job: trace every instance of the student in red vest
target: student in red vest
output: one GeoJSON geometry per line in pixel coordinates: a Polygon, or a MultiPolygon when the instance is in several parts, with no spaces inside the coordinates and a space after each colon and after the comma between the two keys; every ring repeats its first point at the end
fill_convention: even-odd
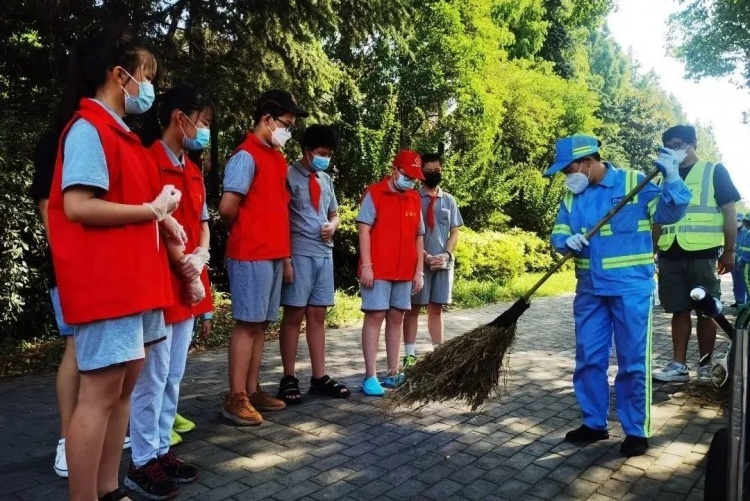
{"type": "Polygon", "coordinates": [[[206,267],[209,257],[209,230],[202,171],[187,156],[184,150],[201,150],[208,145],[210,134],[209,128],[214,115],[214,103],[191,87],[179,86],[166,91],[159,99],[159,104],[147,113],[146,127],[142,136],[163,184],[174,185],[182,194],[181,203],[172,215],[187,233],[187,244],[183,246],[169,245],[168,251],[171,268],[171,280],[175,298],[174,304],[164,310],[167,339],[151,348],[132,394],[130,421],[132,460],[124,485],[150,499],[165,499],[177,494],[176,483],[190,483],[198,478],[198,470],[177,457],[170,448],[172,428],[176,413],[180,386],[194,329],[195,317],[213,309],[206,267]]]}
{"type": "Polygon", "coordinates": [[[219,208],[220,215],[229,232],[227,244],[226,261],[232,301],[232,313],[236,324],[231,336],[228,356],[230,392],[221,408],[222,415],[237,425],[260,425],[263,418],[258,411],[273,411],[285,409],[286,403],[261,391],[258,379],[263,350],[265,332],[269,322],[278,320],[284,260],[291,255],[288,203],[290,196],[287,186],[287,162],[280,150],[290,137],[297,117],[305,117],[309,114],[297,105],[290,93],[280,90],[270,90],[261,95],[254,113],[254,129],[237,148],[225,167],[224,191],[219,208]]]}
{"type": "Polygon", "coordinates": [[[359,270],[363,311],[365,315],[362,331],[362,342],[365,364],[365,377],[362,384],[362,390],[366,395],[381,396],[385,394],[383,387],[395,387],[403,381],[403,374],[398,371],[399,353],[404,314],[411,309],[411,296],[423,288],[423,236],[425,231],[421,211],[420,197],[414,189],[415,179],[424,180],[420,155],[412,150],[402,150],[397,153],[393,162],[391,176],[367,188],[356,220],[359,234],[360,261],[359,270]],[[386,324],[386,345],[388,372],[382,383],[377,378],[377,355],[380,332],[384,319],[386,324]]]}
{"type": "Polygon", "coordinates": [[[49,236],[64,320],[74,328],[77,364],[81,375],[77,402],[67,433],[66,449],[71,500],[122,499],[125,495],[117,483],[123,441],[127,428],[131,393],[144,361],[145,346],[166,338],[162,309],[173,302],[165,245],[159,227],[175,240],[185,237],[170,215],[177,207],[181,194],[174,186],[164,186],[139,139],[122,120],[126,114],[141,114],[151,107],[155,95],[150,81],[158,69],[154,55],[128,35],[106,32],[76,46],[72,53],[71,81],[65,117],[71,117],[62,134],[49,202],[49,236]]]}

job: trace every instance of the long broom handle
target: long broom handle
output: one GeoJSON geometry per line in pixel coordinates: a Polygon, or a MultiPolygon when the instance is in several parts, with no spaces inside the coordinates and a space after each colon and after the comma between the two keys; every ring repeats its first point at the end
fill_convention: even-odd
{"type": "MultiPolygon", "coordinates": [[[[588,240],[606,224],[627,204],[648,184],[659,174],[659,169],[654,169],[630,192],[619,202],[612,208],[608,212],[594,227],[585,234],[585,238],[588,240]]],[[[522,298],[527,303],[532,295],[567,261],[576,254],[570,250],[560,258],[552,267],[522,298]]]]}

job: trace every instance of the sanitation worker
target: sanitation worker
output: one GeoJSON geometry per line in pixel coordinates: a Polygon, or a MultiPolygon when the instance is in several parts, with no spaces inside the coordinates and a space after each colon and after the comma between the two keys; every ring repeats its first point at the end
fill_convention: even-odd
{"type": "Polygon", "coordinates": [[[566,441],[584,445],[609,438],[607,420],[610,397],[608,378],[608,366],[613,334],[618,362],[618,373],[615,379],[616,409],[626,437],[621,446],[622,455],[629,457],[645,454],[650,433],[651,381],[651,325],[655,285],[651,227],[653,223],[666,224],[678,221],[684,214],[691,194],[677,172],[681,153],[662,148],[655,163],[664,177],[663,188],[650,182],[605,225],[588,240],[584,235],[633,189],[643,180],[644,174],[634,170],[619,169],[601,159],[599,139],[584,135],[575,135],[558,140],[556,144],[555,160],[544,175],[563,172],[568,190],[561,202],[551,239],[553,247],[560,253],[574,252],[577,284],[573,308],[575,321],[576,347],[574,388],[583,416],[583,425],[566,434],[566,441]]]}

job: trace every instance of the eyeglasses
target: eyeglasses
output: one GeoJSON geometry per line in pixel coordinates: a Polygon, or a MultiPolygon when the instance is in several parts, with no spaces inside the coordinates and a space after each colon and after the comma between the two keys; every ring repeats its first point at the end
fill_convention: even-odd
{"type": "Polygon", "coordinates": [[[295,124],[284,120],[280,118],[279,118],[274,119],[274,120],[281,123],[284,127],[285,128],[291,132],[294,130],[295,124]]]}
{"type": "Polygon", "coordinates": [[[688,144],[680,139],[676,139],[671,141],[664,144],[665,147],[674,150],[681,149],[688,144]]]}

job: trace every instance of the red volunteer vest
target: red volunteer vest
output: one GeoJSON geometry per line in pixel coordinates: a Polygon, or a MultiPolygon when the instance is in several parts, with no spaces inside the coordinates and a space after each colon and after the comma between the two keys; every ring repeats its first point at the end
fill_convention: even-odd
{"type": "Polygon", "coordinates": [[[96,128],[103,147],[109,175],[109,190],[100,198],[111,202],[132,205],[139,205],[153,200],[161,190],[158,174],[136,134],[127,131],[99,104],[89,99],[82,99],[77,112],[61,136],[49,203],[49,224],[50,242],[64,319],[68,324],[80,324],[107,319],[111,319],[168,306],[173,302],[165,245],[158,245],[157,223],[151,222],[114,226],[90,226],[70,221],[64,213],[62,183],[64,144],[68,131],[74,122],[81,118],[85,119],[96,128]]]}
{"type": "Polygon", "coordinates": [[[416,241],[421,215],[421,205],[420,198],[416,191],[412,189],[402,192],[393,192],[388,185],[388,178],[380,182],[370,186],[367,191],[370,195],[376,210],[376,219],[371,231],[371,254],[374,278],[378,280],[399,281],[411,281],[415,275],[417,255],[416,241]]]}
{"type": "Polygon", "coordinates": [[[240,144],[235,153],[241,150],[251,154],[255,163],[255,173],[249,191],[240,204],[238,215],[230,230],[227,245],[227,257],[237,260],[256,261],[278,259],[290,256],[290,234],[288,208],[290,197],[286,180],[288,167],[284,156],[277,150],[265,144],[250,132],[244,142],[240,144]]]}
{"type": "MultiPolygon", "coordinates": [[[[168,155],[161,141],[157,141],[147,150],[157,165],[161,184],[165,185],[172,184],[183,194],[178,207],[172,215],[183,227],[188,237],[185,253],[192,253],[200,243],[201,225],[201,214],[205,199],[205,188],[202,174],[198,166],[184,155],[185,166],[184,170],[174,165],[168,155]]],[[[206,291],[206,298],[198,304],[190,305],[185,298],[185,283],[173,267],[171,271],[171,283],[175,298],[174,304],[164,310],[165,322],[170,324],[182,321],[212,311],[213,307],[208,271],[206,266],[201,275],[201,280],[206,291]]]]}

